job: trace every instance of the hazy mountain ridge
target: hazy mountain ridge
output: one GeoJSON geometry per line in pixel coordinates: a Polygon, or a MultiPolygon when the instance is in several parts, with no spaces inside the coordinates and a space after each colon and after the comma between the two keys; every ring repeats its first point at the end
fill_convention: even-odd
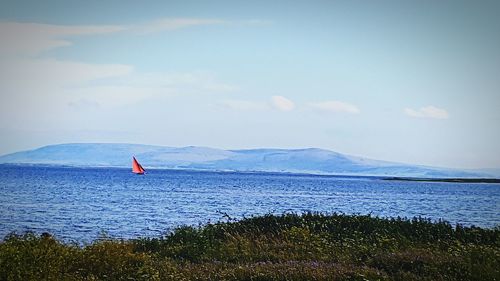
{"type": "Polygon", "coordinates": [[[388,162],[346,155],[332,151],[317,148],[295,149],[261,149],[225,150],[206,147],[189,146],[185,147],[173,147],[133,144],[93,143],[73,143],[67,144],[51,145],[28,151],[23,151],[5,155],[0,157],[0,163],[65,165],[76,166],[101,166],[130,167],[133,154],[145,167],[180,169],[280,172],[353,175],[397,176],[414,177],[489,177],[488,173],[465,171],[388,162]]]}

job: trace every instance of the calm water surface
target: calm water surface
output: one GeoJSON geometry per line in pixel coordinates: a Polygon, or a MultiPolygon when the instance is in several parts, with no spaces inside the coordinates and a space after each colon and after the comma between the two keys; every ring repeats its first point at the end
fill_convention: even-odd
{"type": "Polygon", "coordinates": [[[158,236],[179,225],[204,223],[223,219],[222,212],[236,218],[268,213],[299,212],[311,211],[371,214],[379,216],[423,216],[435,219],[442,218],[452,223],[490,227],[500,225],[500,184],[470,184],[387,181],[375,178],[341,177],[252,173],[235,173],[152,170],[145,176],[134,175],[127,169],[31,167],[20,167],[0,165],[0,238],[14,231],[20,233],[27,231],[54,233],[60,239],[86,242],[96,239],[104,230],[109,236],[125,238],[144,236],[158,236]]]}

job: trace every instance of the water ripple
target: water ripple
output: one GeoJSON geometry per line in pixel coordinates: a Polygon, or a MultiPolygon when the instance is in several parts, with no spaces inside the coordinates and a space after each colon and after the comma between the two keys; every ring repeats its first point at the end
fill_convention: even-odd
{"type": "Polygon", "coordinates": [[[53,233],[61,239],[87,242],[101,237],[103,231],[112,237],[123,238],[142,236],[158,236],[179,225],[188,224],[194,225],[223,219],[222,213],[226,213],[235,218],[270,213],[317,211],[368,214],[380,216],[402,217],[425,216],[436,220],[441,218],[454,223],[491,227],[500,225],[500,185],[488,184],[467,184],[385,181],[378,179],[273,174],[172,171],[152,170],[145,176],[132,175],[128,169],[96,169],[17,167],[4,165],[0,171],[0,237],[14,231],[20,233],[30,230],[40,233],[45,231],[53,233]]]}

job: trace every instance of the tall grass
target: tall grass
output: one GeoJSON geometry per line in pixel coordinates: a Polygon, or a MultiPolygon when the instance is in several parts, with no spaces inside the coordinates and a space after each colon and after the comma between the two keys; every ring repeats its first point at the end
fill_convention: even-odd
{"type": "Polygon", "coordinates": [[[500,229],[485,229],[473,227],[452,226],[446,222],[432,222],[424,218],[404,219],[400,218],[388,219],[359,215],[327,214],[307,213],[301,214],[268,215],[229,222],[223,222],[197,227],[184,226],[163,237],[126,240],[100,240],[84,247],[61,243],[48,234],[40,235],[29,234],[8,236],[0,244],[0,280],[500,280],[500,229]]]}

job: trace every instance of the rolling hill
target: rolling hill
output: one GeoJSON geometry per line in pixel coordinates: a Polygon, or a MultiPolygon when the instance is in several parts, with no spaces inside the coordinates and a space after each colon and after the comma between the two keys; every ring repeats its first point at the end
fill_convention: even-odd
{"type": "Polygon", "coordinates": [[[135,144],[97,143],[71,143],[45,146],[37,149],[8,154],[0,157],[0,163],[24,164],[63,165],[86,167],[91,166],[130,167],[131,158],[134,154],[145,168],[189,169],[225,171],[245,171],[302,173],[321,174],[386,176],[421,177],[489,177],[487,173],[395,163],[351,156],[327,150],[315,148],[297,149],[267,149],[225,150],[206,147],[189,146],[185,147],[171,147],[135,144]]]}

